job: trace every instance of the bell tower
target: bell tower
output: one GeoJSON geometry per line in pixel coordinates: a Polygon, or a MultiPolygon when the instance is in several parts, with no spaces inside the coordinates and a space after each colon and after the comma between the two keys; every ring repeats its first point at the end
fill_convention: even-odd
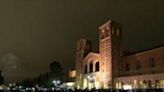
{"type": "Polygon", "coordinates": [[[81,39],[77,42],[76,49],[76,54],[75,52],[76,56],[75,58],[77,59],[75,60],[76,66],[76,76],[75,80],[77,88],[82,87],[81,84],[82,86],[82,77],[83,69],[82,65],[83,61],[82,63],[83,57],[84,59],[86,55],[87,56],[88,53],[92,51],[92,46],[91,41],[85,39],[81,39]]]}
{"type": "Polygon", "coordinates": [[[106,83],[104,84],[105,88],[113,88],[114,86],[114,81],[112,80],[118,76],[119,66],[121,60],[122,52],[122,43],[121,45],[122,38],[121,29],[120,25],[115,22],[111,20],[110,20],[103,25],[99,27],[99,48],[101,59],[103,63],[103,71],[105,74],[104,79],[106,83]]]}

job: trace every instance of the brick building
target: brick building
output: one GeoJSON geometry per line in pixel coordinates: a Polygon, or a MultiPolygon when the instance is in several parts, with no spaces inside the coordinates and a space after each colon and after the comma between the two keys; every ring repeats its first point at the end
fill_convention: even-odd
{"type": "Polygon", "coordinates": [[[111,20],[99,27],[99,51],[98,53],[94,52],[92,52],[92,42],[86,39],[81,39],[77,42],[76,51],[76,77],[75,79],[76,87],[79,88],[83,89],[88,88],[98,88],[96,89],[103,88],[127,88],[125,87],[134,88],[164,88],[164,47],[160,47],[128,55],[124,55],[123,53],[122,46],[122,39],[121,26],[115,22],[111,20]]]}

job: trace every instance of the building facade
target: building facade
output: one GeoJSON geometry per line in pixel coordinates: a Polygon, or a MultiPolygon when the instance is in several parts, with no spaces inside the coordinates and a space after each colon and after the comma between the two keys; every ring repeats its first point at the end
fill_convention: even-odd
{"type": "Polygon", "coordinates": [[[150,50],[145,51],[136,53],[129,55],[125,55],[123,54],[122,45],[122,39],[121,26],[117,23],[111,20],[99,27],[99,51],[98,53],[92,52],[92,42],[86,39],[81,39],[77,42],[76,51],[76,77],[75,79],[76,87],[81,89],[90,88],[88,89],[94,88],[98,89],[103,88],[120,88],[118,89],[127,88],[145,88],[160,87],[164,88],[164,47],[155,48],[150,50]]]}

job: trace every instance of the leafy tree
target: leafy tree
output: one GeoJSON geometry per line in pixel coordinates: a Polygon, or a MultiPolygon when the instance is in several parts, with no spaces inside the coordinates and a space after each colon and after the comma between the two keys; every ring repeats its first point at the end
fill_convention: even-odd
{"type": "Polygon", "coordinates": [[[63,70],[61,64],[58,62],[54,61],[50,64],[49,68],[50,67],[51,78],[54,80],[62,80],[63,78],[63,70]]]}
{"type": "Polygon", "coordinates": [[[23,80],[23,81],[22,85],[26,87],[31,87],[32,85],[32,81],[31,83],[30,79],[27,79],[23,80]]]}
{"type": "Polygon", "coordinates": [[[40,86],[44,86],[48,87],[51,86],[51,81],[50,80],[49,73],[44,73],[46,74],[40,74],[37,79],[38,83],[40,86]]]}

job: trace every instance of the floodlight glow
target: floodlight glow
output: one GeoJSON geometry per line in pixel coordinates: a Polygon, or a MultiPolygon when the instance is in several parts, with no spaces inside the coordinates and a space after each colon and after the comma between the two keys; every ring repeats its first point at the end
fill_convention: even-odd
{"type": "Polygon", "coordinates": [[[91,76],[87,76],[87,77],[89,80],[92,79],[91,76]]]}
{"type": "Polygon", "coordinates": [[[69,82],[65,84],[68,86],[73,86],[74,84],[74,82],[69,82]]]}
{"type": "Polygon", "coordinates": [[[123,85],[123,89],[126,90],[131,90],[132,89],[132,85],[126,84],[127,85],[123,85]]]}

